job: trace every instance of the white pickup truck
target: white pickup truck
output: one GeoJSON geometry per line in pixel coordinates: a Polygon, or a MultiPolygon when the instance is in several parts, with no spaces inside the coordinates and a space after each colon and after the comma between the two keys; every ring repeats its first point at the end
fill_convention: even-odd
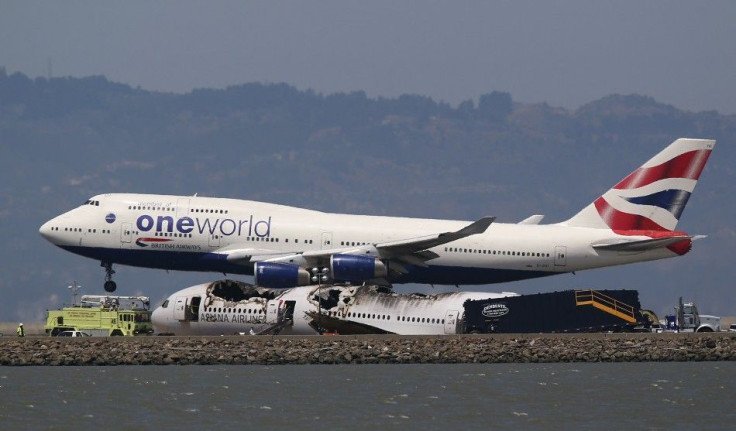
{"type": "Polygon", "coordinates": [[[57,336],[60,337],[88,337],[91,335],[90,334],[80,331],[64,331],[59,333],[57,336]]]}

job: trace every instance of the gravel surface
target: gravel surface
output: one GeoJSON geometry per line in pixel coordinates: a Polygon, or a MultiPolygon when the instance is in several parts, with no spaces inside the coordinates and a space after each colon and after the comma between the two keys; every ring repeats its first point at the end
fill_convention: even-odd
{"type": "Polygon", "coordinates": [[[521,334],[442,336],[316,336],[300,337],[280,336],[170,337],[93,338],[0,337],[0,366],[154,365],[227,364],[355,364],[398,363],[478,363],[585,362],[688,361],[736,361],[736,337],[733,333],[689,334],[666,334],[521,334]]]}

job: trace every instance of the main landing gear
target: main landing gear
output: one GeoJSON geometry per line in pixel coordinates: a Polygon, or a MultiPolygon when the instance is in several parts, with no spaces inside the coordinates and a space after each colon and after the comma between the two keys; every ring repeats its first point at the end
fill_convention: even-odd
{"type": "Polygon", "coordinates": [[[106,275],[105,277],[104,290],[111,293],[116,290],[116,283],[112,279],[112,275],[116,272],[112,268],[112,262],[101,262],[101,266],[105,268],[106,275]]]}

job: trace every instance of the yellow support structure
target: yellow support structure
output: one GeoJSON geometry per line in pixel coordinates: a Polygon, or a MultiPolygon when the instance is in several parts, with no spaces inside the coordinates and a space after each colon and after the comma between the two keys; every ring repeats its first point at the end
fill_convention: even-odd
{"type": "Polygon", "coordinates": [[[575,300],[577,306],[587,305],[591,305],[596,308],[620,318],[628,322],[632,323],[636,321],[634,307],[624,303],[614,298],[597,291],[591,289],[587,290],[575,291],[575,300]]]}

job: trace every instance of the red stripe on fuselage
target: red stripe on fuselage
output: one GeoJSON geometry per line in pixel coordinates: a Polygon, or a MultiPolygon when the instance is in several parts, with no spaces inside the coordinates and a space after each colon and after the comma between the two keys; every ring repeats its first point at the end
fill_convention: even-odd
{"type": "Polygon", "coordinates": [[[162,238],[139,238],[138,241],[155,242],[168,242],[173,241],[172,239],[162,238]]]}
{"type": "Polygon", "coordinates": [[[640,168],[633,172],[614,187],[614,189],[632,189],[644,186],[652,183],[664,178],[675,178],[698,179],[710,155],[711,150],[698,150],[682,154],[660,165],[646,168],[640,168]]]}

